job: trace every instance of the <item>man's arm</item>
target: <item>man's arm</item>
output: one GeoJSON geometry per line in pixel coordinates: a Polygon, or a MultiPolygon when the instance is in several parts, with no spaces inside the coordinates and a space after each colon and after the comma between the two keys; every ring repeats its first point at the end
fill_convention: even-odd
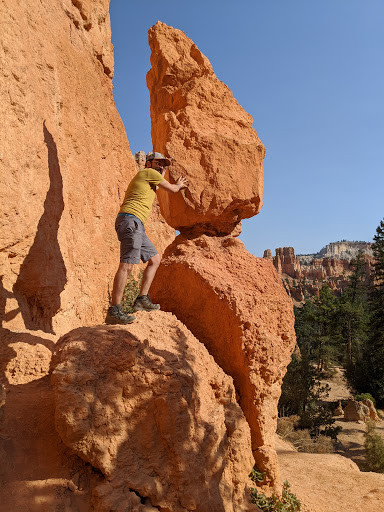
{"type": "Polygon", "coordinates": [[[182,189],[187,187],[188,183],[185,177],[180,177],[175,184],[172,184],[165,180],[163,182],[159,183],[158,187],[160,187],[164,189],[168,192],[176,193],[180,191],[182,189]]]}

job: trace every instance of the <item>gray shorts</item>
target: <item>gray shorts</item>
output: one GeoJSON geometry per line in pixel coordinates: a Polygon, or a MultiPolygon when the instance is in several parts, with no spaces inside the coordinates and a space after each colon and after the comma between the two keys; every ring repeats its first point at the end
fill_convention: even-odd
{"type": "Polygon", "coordinates": [[[120,244],[120,261],[125,263],[138,264],[141,260],[145,263],[152,257],[157,254],[157,250],[147,236],[143,224],[137,217],[129,215],[118,215],[115,223],[115,227],[120,244]]]}

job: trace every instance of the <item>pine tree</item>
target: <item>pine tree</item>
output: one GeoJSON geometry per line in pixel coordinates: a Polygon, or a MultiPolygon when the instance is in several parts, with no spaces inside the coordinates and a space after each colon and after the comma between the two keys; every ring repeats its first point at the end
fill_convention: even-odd
{"type": "Polygon", "coordinates": [[[314,318],[314,320],[317,326],[317,334],[315,338],[317,347],[318,363],[318,369],[321,370],[327,368],[330,360],[337,358],[337,346],[335,334],[335,323],[336,319],[335,315],[336,309],[336,299],[327,284],[324,284],[320,290],[319,295],[314,301],[314,304],[316,312],[314,318]]]}
{"type": "Polygon", "coordinates": [[[370,298],[371,319],[370,326],[370,337],[365,359],[369,362],[369,366],[367,369],[369,377],[369,390],[379,403],[384,404],[384,220],[379,224],[374,237],[373,252],[375,260],[373,271],[373,283],[370,298]]]}
{"type": "Polygon", "coordinates": [[[362,251],[360,251],[355,259],[351,261],[351,265],[353,272],[349,279],[350,283],[337,302],[337,306],[336,319],[341,343],[345,345],[345,351],[346,367],[349,372],[353,370],[353,364],[360,354],[362,346],[366,338],[366,334],[368,323],[367,298],[366,276],[364,260],[362,251]]]}
{"type": "Polygon", "coordinates": [[[324,284],[319,292],[319,297],[305,303],[302,308],[295,308],[295,314],[296,318],[295,327],[298,344],[301,350],[305,350],[311,360],[317,363],[318,370],[322,370],[326,368],[331,360],[340,359],[339,349],[337,345],[338,339],[335,335],[336,329],[335,325],[336,299],[327,284],[324,284]]]}

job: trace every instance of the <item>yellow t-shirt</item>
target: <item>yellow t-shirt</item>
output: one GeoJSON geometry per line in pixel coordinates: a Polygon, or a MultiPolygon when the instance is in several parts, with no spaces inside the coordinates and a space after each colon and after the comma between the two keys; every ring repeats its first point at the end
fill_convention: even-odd
{"type": "Polygon", "coordinates": [[[144,224],[149,217],[154,199],[156,194],[156,186],[160,183],[164,181],[164,178],[157,170],[150,168],[139,170],[130,183],[125,194],[124,200],[118,213],[129,213],[134,215],[140,219],[144,224]]]}

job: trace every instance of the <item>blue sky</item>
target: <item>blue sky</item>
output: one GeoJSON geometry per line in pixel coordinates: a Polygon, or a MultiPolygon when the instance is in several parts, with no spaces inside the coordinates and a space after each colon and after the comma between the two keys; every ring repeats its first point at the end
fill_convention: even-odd
{"type": "Polygon", "coordinates": [[[381,0],[196,0],[189,2],[182,0],[111,0],[110,10],[115,59],[114,96],[117,108],[123,120],[132,152],[152,150],[150,131],[149,95],[146,85],[146,74],[150,67],[150,51],[147,40],[147,30],[158,20],[184,31],[209,59],[218,78],[229,86],[241,106],[253,116],[255,129],[267,150],[264,166],[265,178],[264,205],[260,214],[243,222],[242,240],[251,253],[262,257],[264,249],[293,246],[297,254],[316,252],[328,243],[343,239],[371,241],[377,227],[384,214],[384,4],[381,0]]]}

